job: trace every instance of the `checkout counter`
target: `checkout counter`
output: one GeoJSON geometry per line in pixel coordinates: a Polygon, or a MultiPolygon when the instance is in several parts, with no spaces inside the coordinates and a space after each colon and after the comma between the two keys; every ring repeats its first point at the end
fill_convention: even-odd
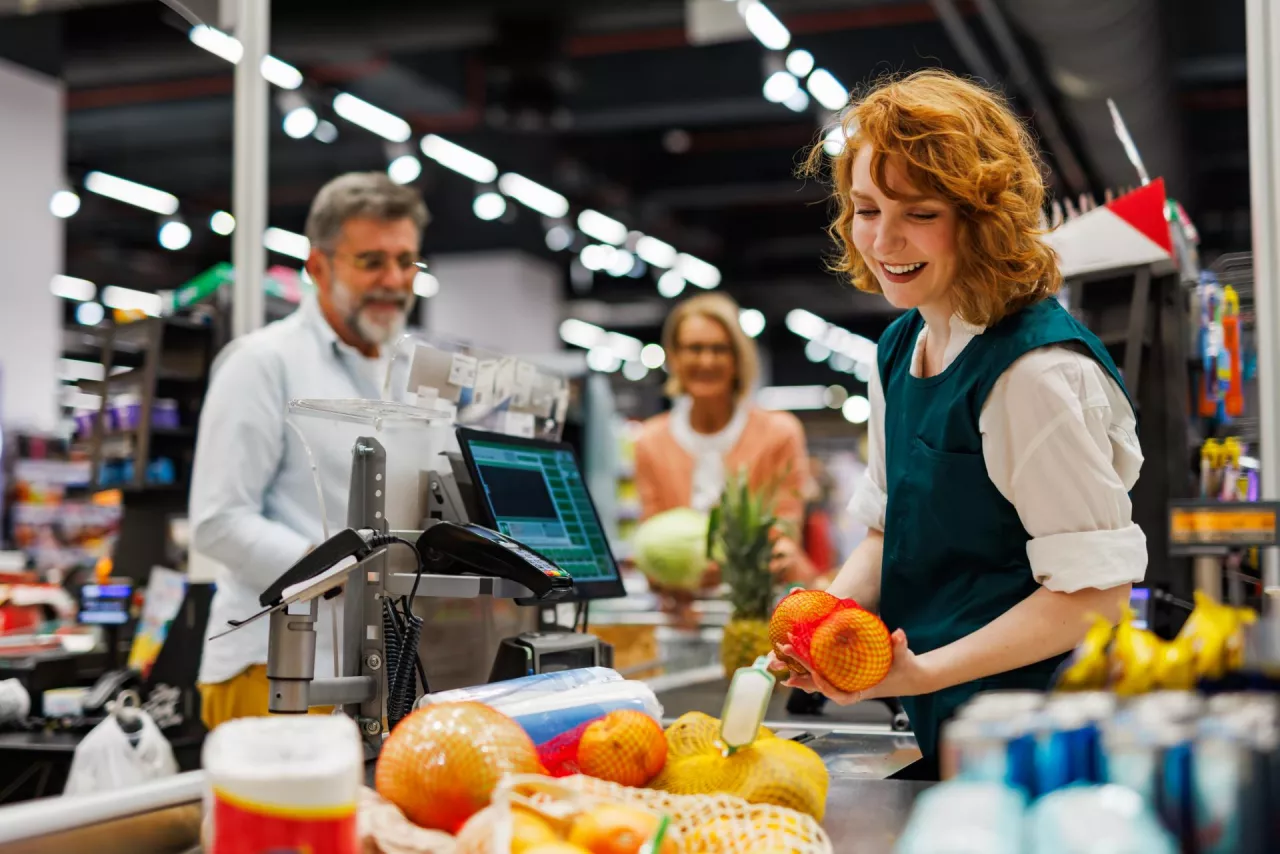
{"type": "MultiPolygon", "coordinates": [[[[611,647],[593,635],[555,628],[554,609],[592,601],[591,622],[598,630],[640,622],[653,625],[655,661],[633,663],[664,706],[667,723],[693,708],[718,716],[728,687],[717,660],[723,612],[706,602],[700,627],[690,630],[670,626],[645,595],[628,597],[570,447],[555,442],[449,428],[441,442],[440,424],[423,421],[413,427],[435,428],[427,466],[401,466],[384,442],[399,416],[418,418],[390,404],[371,403],[355,411],[348,406],[337,420],[355,428],[346,525],[286,572],[260,597],[262,611],[228,627],[209,626],[209,632],[237,631],[257,619],[270,623],[270,705],[276,713],[302,713],[312,706],[337,704],[357,722],[365,741],[369,783],[387,721],[392,726],[412,705],[421,617],[394,607],[421,600],[488,597],[529,605],[543,615],[540,629],[500,641],[488,681],[584,666],[613,664],[611,647]],[[334,679],[315,679],[315,617],[322,600],[343,592],[342,673],[334,679]],[[390,619],[406,630],[394,654],[382,631],[390,619]],[[397,483],[408,471],[412,484],[397,483]]],[[[781,737],[804,741],[822,757],[832,777],[825,826],[840,854],[889,853],[923,784],[884,780],[919,757],[912,734],[894,730],[891,710],[877,702],[800,717],[786,713],[786,689],[779,689],[764,720],[781,737]]],[[[196,852],[204,781],[198,770],[118,792],[43,799],[0,809],[0,852],[56,852],[91,848],[98,852],[196,852]]]]}

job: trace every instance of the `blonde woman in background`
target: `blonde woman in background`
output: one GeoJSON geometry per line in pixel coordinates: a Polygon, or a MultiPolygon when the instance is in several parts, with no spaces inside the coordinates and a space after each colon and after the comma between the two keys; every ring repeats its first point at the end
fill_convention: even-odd
{"type": "MultiPolygon", "coordinates": [[[[678,303],[666,320],[662,339],[670,377],[665,391],[673,400],[672,410],[645,421],[636,445],[636,478],[644,519],[680,506],[708,512],[719,500],[727,475],[745,466],[753,486],[758,487],[780,478],[782,482],[775,511],[797,537],[802,528],[809,468],[803,426],[791,413],[764,410],[753,403],[751,393],[759,372],[759,357],[754,341],[740,329],[738,305],[726,295],[708,292],[678,303]]],[[[811,580],[816,573],[803,551],[790,536],[780,537],[775,544],[773,570],[786,580],[811,580]]],[[[661,590],[667,608],[687,611],[689,596],[661,590]]],[[[718,583],[718,572],[711,570],[703,583],[708,586],[718,583]]]]}

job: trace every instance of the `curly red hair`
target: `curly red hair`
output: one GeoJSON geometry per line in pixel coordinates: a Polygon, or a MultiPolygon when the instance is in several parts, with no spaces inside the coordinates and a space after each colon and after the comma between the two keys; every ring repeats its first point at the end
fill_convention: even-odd
{"type": "MultiPolygon", "coordinates": [[[[1030,133],[1001,96],[943,70],[927,70],[881,82],[853,101],[841,120],[847,143],[832,164],[836,217],[827,229],[841,250],[831,269],[847,275],[858,289],[879,294],[879,283],[852,242],[851,228],[855,214],[851,194],[853,160],[864,146],[871,147],[871,173],[878,188],[892,199],[901,198],[887,187],[886,170],[890,162],[901,168],[916,191],[941,199],[957,208],[959,266],[953,289],[955,310],[965,321],[989,328],[1007,315],[1057,292],[1062,282],[1055,252],[1042,240],[1041,213],[1046,194],[1043,165],[1030,133]]],[[[819,144],[809,153],[805,173],[816,176],[825,171],[827,156],[819,144]]]]}

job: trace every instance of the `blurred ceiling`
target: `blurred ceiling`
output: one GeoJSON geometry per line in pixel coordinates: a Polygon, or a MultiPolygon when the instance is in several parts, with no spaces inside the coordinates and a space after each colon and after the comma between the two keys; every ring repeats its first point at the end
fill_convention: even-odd
{"type": "MultiPolygon", "coordinates": [[[[269,219],[276,226],[301,232],[309,200],[326,179],[346,170],[385,168],[390,157],[384,140],[331,114],[333,93],[347,91],[409,120],[415,138],[434,132],[565,194],[576,210],[592,207],[717,265],[729,293],[766,314],[779,377],[813,374],[781,320],[797,304],[873,338],[891,317],[880,300],[852,293],[823,269],[825,205],[821,186],[794,177],[797,160],[829,117],[816,103],[800,114],[761,97],[770,53],[749,35],[714,44],[691,44],[686,22],[690,0],[417,0],[273,0],[272,53],[304,72],[303,96],[339,130],[333,143],[285,136],[278,99],[273,101],[269,219]]],[[[1115,97],[1152,175],[1163,175],[1200,228],[1205,255],[1249,247],[1244,7],[1242,0],[1206,4],[1185,0],[768,0],[799,46],[851,88],[886,73],[939,65],[986,78],[1006,91],[1033,122],[1060,196],[1138,183],[1112,129],[1104,99],[1115,97]]],[[[71,183],[94,168],[178,195],[194,236],[189,248],[171,253],[157,246],[155,215],[90,193],[68,225],[67,274],[143,289],[171,288],[230,255],[230,241],[207,228],[208,214],[230,206],[232,175],[232,66],[188,41],[189,21],[156,0],[0,0],[0,55],[62,78],[67,84],[67,160],[71,183]]],[[[426,237],[426,254],[518,247],[564,265],[567,293],[596,307],[619,306],[617,326],[637,317],[635,331],[652,340],[661,311],[634,311],[636,304],[660,301],[652,277],[573,279],[569,253],[547,250],[543,218],[512,203],[502,221],[482,222],[472,212],[476,184],[423,158],[422,188],[435,217],[426,237]]],[[[213,14],[213,0],[187,0],[183,8],[203,17],[213,14]]]]}

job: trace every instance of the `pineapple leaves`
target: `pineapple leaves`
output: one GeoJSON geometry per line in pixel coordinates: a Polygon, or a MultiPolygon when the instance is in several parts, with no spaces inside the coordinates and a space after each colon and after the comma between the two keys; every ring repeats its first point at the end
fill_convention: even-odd
{"type": "Polygon", "coordinates": [[[773,511],[780,479],[772,479],[760,489],[752,489],[745,467],[729,477],[718,506],[712,510],[709,528],[709,546],[711,554],[718,552],[722,560],[722,576],[730,588],[729,596],[736,616],[743,618],[766,618],[774,597],[774,579],[769,567],[775,530],[780,524],[773,511]]]}

